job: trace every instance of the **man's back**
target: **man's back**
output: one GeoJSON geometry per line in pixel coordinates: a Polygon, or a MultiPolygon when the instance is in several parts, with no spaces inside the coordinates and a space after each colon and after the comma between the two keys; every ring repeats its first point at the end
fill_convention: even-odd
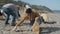
{"type": "Polygon", "coordinates": [[[3,7],[8,8],[9,8],[14,11],[18,11],[18,9],[16,5],[11,3],[3,5],[3,7]]]}
{"type": "Polygon", "coordinates": [[[3,5],[3,7],[10,8],[16,7],[14,4],[11,3],[3,5]]]}
{"type": "Polygon", "coordinates": [[[18,8],[15,4],[9,3],[2,6],[4,7],[1,8],[8,8],[14,12],[14,14],[15,12],[18,17],[18,8]]]}

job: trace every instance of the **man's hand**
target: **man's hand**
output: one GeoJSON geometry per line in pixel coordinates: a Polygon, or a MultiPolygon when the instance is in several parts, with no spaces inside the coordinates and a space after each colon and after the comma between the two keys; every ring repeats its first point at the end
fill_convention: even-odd
{"type": "MultiPolygon", "coordinates": [[[[13,31],[17,29],[17,26],[16,26],[10,31],[13,31]]],[[[16,24],[19,23],[20,19],[16,21],[16,24]]]]}
{"type": "Polygon", "coordinates": [[[17,29],[16,25],[11,31],[13,31],[17,29]]]}

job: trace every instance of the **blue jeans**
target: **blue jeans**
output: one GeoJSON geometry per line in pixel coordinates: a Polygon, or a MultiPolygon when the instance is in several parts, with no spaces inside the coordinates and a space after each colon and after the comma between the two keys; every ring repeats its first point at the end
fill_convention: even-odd
{"type": "MultiPolygon", "coordinates": [[[[44,21],[43,17],[39,17],[41,18],[37,19],[37,21],[39,25],[43,22],[44,22],[44,21]]],[[[30,26],[34,26],[33,25],[35,21],[36,20],[30,22],[30,26]]]]}
{"type": "Polygon", "coordinates": [[[30,21],[30,26],[33,26],[35,19],[34,21],[30,21]]]}
{"type": "Polygon", "coordinates": [[[3,7],[2,10],[7,14],[5,23],[8,23],[10,15],[12,15],[12,23],[10,24],[15,25],[16,13],[14,13],[14,11],[9,8],[7,8],[3,7]]]}

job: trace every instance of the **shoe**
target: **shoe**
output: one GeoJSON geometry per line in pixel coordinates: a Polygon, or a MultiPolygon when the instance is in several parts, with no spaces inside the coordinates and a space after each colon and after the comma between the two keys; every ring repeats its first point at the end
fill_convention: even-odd
{"type": "Polygon", "coordinates": [[[16,25],[12,25],[10,26],[14,26],[16,25]]]}
{"type": "Polygon", "coordinates": [[[5,23],[5,25],[8,25],[10,23],[5,23]]]}

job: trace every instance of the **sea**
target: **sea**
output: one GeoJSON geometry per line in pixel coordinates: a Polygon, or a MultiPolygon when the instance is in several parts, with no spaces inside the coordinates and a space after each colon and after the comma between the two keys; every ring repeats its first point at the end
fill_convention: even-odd
{"type": "Polygon", "coordinates": [[[53,11],[53,13],[60,13],[60,11],[53,11]]]}

